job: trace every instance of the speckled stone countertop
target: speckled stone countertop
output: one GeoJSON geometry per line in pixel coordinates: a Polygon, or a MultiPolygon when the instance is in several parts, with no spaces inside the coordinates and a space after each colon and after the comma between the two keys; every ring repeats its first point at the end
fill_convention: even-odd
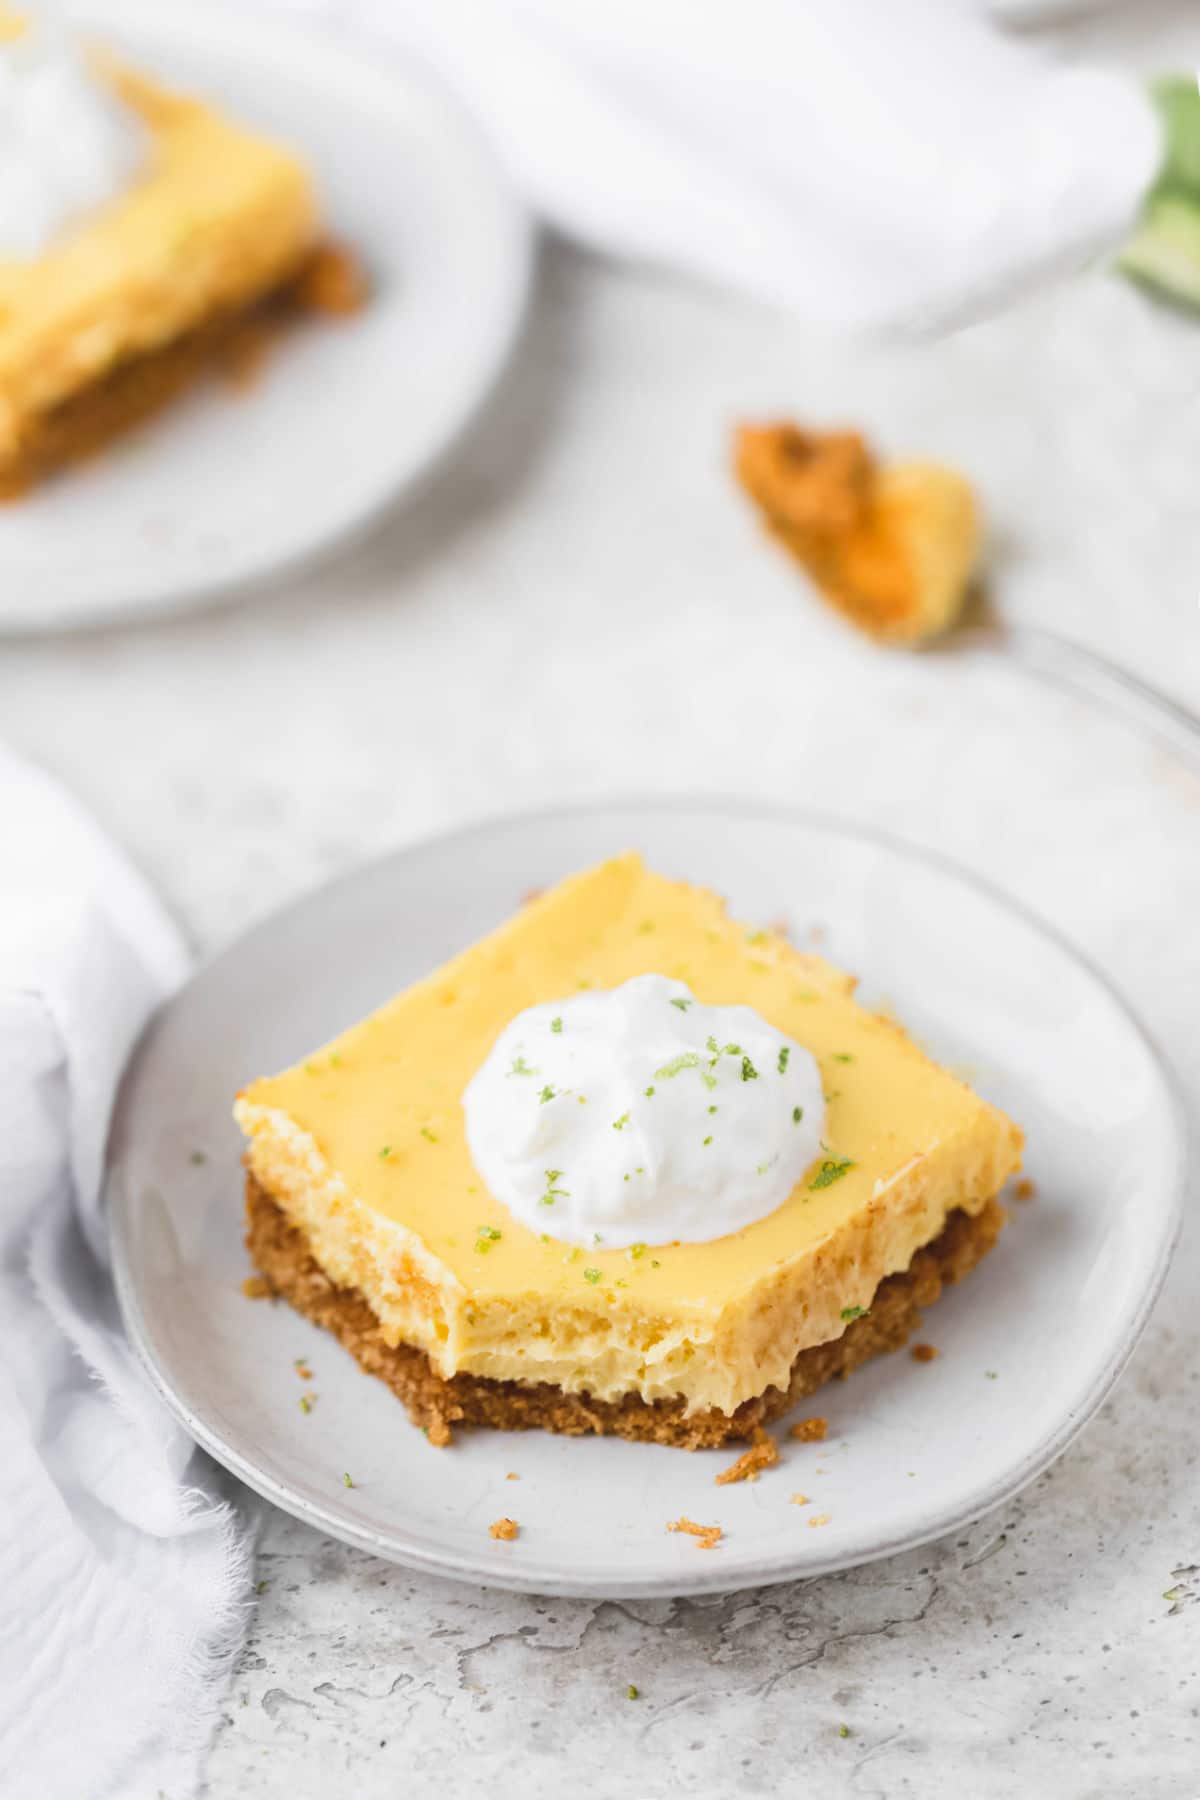
{"type": "MultiPolygon", "coordinates": [[[[549,247],[530,333],[501,395],[466,452],[430,493],[351,557],[245,604],[151,627],[7,645],[0,656],[0,715],[6,737],[65,777],[158,883],[202,950],[216,945],[305,886],[403,841],[499,810],[606,794],[707,790],[812,799],[812,771],[789,763],[783,730],[771,727],[768,756],[747,759],[754,711],[787,719],[799,672],[836,666],[843,685],[874,656],[810,602],[731,497],[725,463],[728,422],[761,411],[861,422],[890,446],[946,455],[976,476],[996,526],[993,587],[1004,612],[1090,643],[1200,708],[1199,330],[1102,277],[941,344],[901,353],[814,344],[788,319],[549,247]]],[[[258,1604],[207,1767],[208,1800],[392,1800],[393,1796],[599,1795],[1042,1796],[1194,1800],[1200,1793],[1200,1336],[1195,1305],[1200,1247],[1190,1221],[1165,1296],[1118,1392],[1058,1464],[1006,1510],[927,1550],[823,1580],[693,1601],[609,1603],[537,1599],[454,1586],[374,1561],[263,1508],[258,1604]]],[[[1177,1064],[1195,1117],[1200,1086],[1195,892],[1163,893],[1151,867],[1154,943],[1130,948],[1120,975],[1177,1064]]],[[[1200,852],[1200,782],[1164,756],[1154,778],[1179,801],[1173,852],[1200,852]]]]}

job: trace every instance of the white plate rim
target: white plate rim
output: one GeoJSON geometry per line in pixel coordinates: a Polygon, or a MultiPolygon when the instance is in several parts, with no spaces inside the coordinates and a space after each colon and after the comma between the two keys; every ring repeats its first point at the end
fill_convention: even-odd
{"type": "MultiPolygon", "coordinates": [[[[1172,1126],[1171,1180],[1158,1217],[1157,1243],[1140,1298],[1078,1404],[967,1505],[931,1506],[922,1525],[879,1535],[867,1551],[817,1550],[798,1564],[776,1554],[740,1564],[727,1574],[716,1559],[632,1581],[618,1572],[571,1581],[507,1563],[503,1568],[465,1554],[403,1545],[403,1532],[388,1533],[365,1527],[337,1506],[310,1500],[261,1470],[254,1461],[207,1425],[179,1394],[155,1354],[134,1278],[129,1211],[120,1184],[105,1179],[109,1240],[118,1306],[133,1349],[166,1408],[201,1447],[260,1496],[312,1527],[380,1558],[433,1575],[507,1591],[593,1598],[669,1597],[735,1591],[826,1575],[904,1553],[951,1534],[1005,1505],[1056,1461],[1099,1409],[1123,1373],[1142,1335],[1162,1287],[1182,1228],[1189,1162],[1189,1119],[1175,1071],[1141,1018],[1103,969],[1032,908],[952,857],[885,830],[822,811],[740,799],[733,795],[611,796],[587,802],[495,814],[419,839],[299,894],[202,962],[182,989],[291,910],[326,898],[388,864],[402,862],[495,832],[613,812],[752,817],[765,823],[826,829],[922,863],[969,887],[1021,920],[1082,969],[1109,999],[1144,1050],[1162,1089],[1172,1126]]],[[[131,1054],[122,1084],[134,1065],[144,1033],[131,1054]]]]}
{"type": "Polygon", "coordinates": [[[486,408],[524,331],[531,307],[539,237],[538,225],[500,162],[486,130],[439,74],[413,53],[360,30],[339,32],[315,17],[240,11],[224,0],[201,6],[190,0],[159,8],[152,0],[81,0],[69,10],[82,29],[133,28],[143,21],[149,28],[244,48],[267,66],[289,56],[302,60],[314,53],[378,80],[381,67],[396,83],[432,98],[464,142],[471,142],[490,167],[494,202],[508,213],[508,287],[496,293],[490,360],[480,369],[474,393],[446,417],[417,470],[380,484],[333,527],[315,531],[286,551],[275,553],[240,571],[216,571],[119,597],[111,596],[83,606],[40,594],[23,607],[8,605],[0,613],[0,639],[87,631],[172,616],[217,604],[232,604],[268,586],[324,564],[361,542],[401,503],[418,498],[444,468],[486,408]]]}

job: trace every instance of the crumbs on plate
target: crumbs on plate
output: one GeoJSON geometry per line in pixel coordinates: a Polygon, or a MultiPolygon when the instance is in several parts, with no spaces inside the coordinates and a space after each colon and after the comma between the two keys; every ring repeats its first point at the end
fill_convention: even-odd
{"type": "Polygon", "coordinates": [[[715,1477],[717,1486],[747,1481],[756,1481],[764,1470],[779,1462],[779,1453],[776,1441],[760,1426],[755,1429],[750,1447],[732,1464],[715,1477]]]}
{"type": "Polygon", "coordinates": [[[822,1417],[813,1417],[794,1424],[790,1429],[790,1437],[802,1442],[821,1442],[825,1440],[828,1428],[828,1420],[822,1417]]]}
{"type": "Polygon", "coordinates": [[[705,1526],[684,1517],[667,1524],[666,1529],[670,1532],[685,1533],[696,1538],[700,1549],[713,1549],[721,1540],[723,1535],[722,1528],[716,1525],[705,1526]]]}

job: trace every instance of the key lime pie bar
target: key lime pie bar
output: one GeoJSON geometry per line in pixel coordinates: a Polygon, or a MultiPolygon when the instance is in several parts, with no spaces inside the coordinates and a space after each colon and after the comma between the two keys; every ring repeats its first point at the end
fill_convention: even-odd
{"type": "Polygon", "coordinates": [[[361,282],[345,255],[322,245],[318,205],[308,171],[287,149],[225,118],[221,113],[99,56],[90,57],[50,22],[28,27],[0,4],[0,148],[5,172],[0,188],[0,496],[15,495],[65,463],[87,454],[158,408],[223,357],[241,366],[248,360],[249,330],[303,309],[348,311],[361,296],[361,282]]]}
{"type": "Polygon", "coordinates": [[[1022,1135],[1011,1121],[929,1060],[894,1023],[856,1004],[850,977],[774,935],[735,924],[716,895],[653,873],[630,853],[562,882],[497,930],[293,1068],[249,1086],[234,1108],[248,1140],[248,1248],[268,1286],[339,1337],[367,1370],[384,1378],[438,1443],[456,1423],[603,1433],[699,1448],[746,1436],[828,1379],[906,1341],[925,1307],[991,1249],[1003,1221],[996,1195],[1020,1162],[1022,1135]]]}

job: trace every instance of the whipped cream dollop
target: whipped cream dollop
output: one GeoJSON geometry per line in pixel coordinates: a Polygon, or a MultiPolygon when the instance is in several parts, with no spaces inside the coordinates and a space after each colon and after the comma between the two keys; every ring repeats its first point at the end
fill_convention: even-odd
{"type": "Polygon", "coordinates": [[[36,258],[66,226],[123,192],[147,155],[147,133],[134,113],[90,73],[85,57],[64,33],[48,25],[29,29],[0,47],[0,258],[16,260],[36,258]]]}
{"type": "Polygon", "coordinates": [[[585,992],[522,1012],[507,1026],[463,1094],[468,1143],[478,1172],[494,1197],[528,1228],[572,1245],[612,1247],[707,1241],[728,1235],[768,1215],[784,1201],[820,1152],[825,1105],[820,1072],[813,1055],[746,1006],[705,1006],[679,981],[647,974],[606,992],[585,992]]]}

